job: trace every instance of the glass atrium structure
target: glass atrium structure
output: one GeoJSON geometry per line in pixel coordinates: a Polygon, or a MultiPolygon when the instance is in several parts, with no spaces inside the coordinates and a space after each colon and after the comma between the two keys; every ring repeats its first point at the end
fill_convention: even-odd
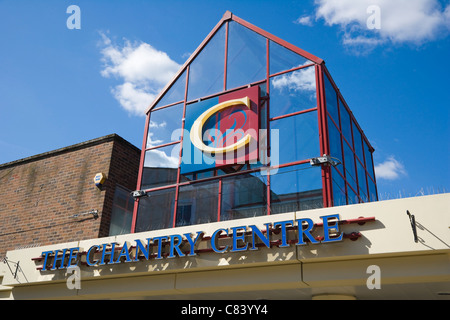
{"type": "Polygon", "coordinates": [[[322,60],[227,12],[172,80],[150,106],[147,115],[137,190],[142,190],[145,195],[136,198],[131,231],[137,232],[289,212],[372,201],[377,201],[377,194],[372,155],[374,150],[355,119],[322,60]]]}

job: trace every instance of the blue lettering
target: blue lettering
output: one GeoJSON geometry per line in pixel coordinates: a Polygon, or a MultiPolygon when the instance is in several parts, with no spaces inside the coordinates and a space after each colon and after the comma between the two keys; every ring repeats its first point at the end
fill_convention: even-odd
{"type": "Polygon", "coordinates": [[[334,214],[336,215],[331,215],[319,217],[323,220],[324,240],[323,239],[322,243],[333,242],[341,241],[343,239],[343,235],[342,233],[337,237],[331,238],[330,235],[330,231],[331,229],[335,229],[335,233],[339,233],[338,223],[340,219],[338,214],[334,214]],[[337,219],[337,221],[332,221],[331,225],[329,221],[331,219],[337,219]]]}
{"type": "Polygon", "coordinates": [[[145,246],[142,242],[141,240],[135,240],[136,244],[136,251],[134,261],[138,261],[139,259],[139,251],[142,252],[146,259],[147,260],[149,260],[150,249],[151,247],[150,243],[152,238],[147,238],[147,245],[146,249],[145,246]]]}
{"type": "Polygon", "coordinates": [[[123,257],[125,257],[125,261],[123,262],[131,262],[130,256],[129,253],[128,244],[126,241],[123,245],[123,246],[119,255],[114,263],[118,263],[122,262],[119,260],[123,257]]]}
{"type": "Polygon", "coordinates": [[[101,247],[98,245],[95,245],[91,246],[87,253],[86,257],[86,261],[88,266],[94,266],[98,263],[98,259],[94,261],[91,261],[90,258],[91,254],[91,250],[95,249],[99,249],[101,247]]]}
{"type": "Polygon", "coordinates": [[[73,265],[72,262],[74,259],[77,259],[78,251],[79,251],[79,247],[76,247],[74,248],[69,249],[68,267],[76,266],[78,263],[78,261],[75,261],[75,262],[73,265]],[[77,251],[77,252],[75,255],[74,252],[77,251]]]}
{"type": "Polygon", "coordinates": [[[274,227],[276,228],[279,224],[281,226],[282,240],[282,244],[278,247],[286,247],[290,246],[287,243],[287,233],[286,226],[289,224],[293,225],[295,221],[291,220],[286,220],[288,221],[283,221],[274,223],[274,227]]]}
{"type": "Polygon", "coordinates": [[[198,230],[197,235],[193,241],[190,233],[185,233],[184,235],[189,243],[190,245],[190,253],[187,255],[190,256],[194,256],[196,255],[195,250],[195,246],[197,242],[203,238],[204,232],[198,230]]]}
{"type": "Polygon", "coordinates": [[[244,226],[237,226],[239,227],[235,227],[231,228],[233,235],[233,246],[231,252],[235,252],[248,250],[247,249],[248,245],[245,241],[245,237],[246,227],[244,226]],[[245,243],[245,246],[243,247],[238,247],[238,245],[237,243],[239,239],[245,243]],[[243,229],[243,231],[241,235],[238,235],[237,233],[239,229],[243,229]]]}
{"type": "Polygon", "coordinates": [[[179,257],[185,256],[186,255],[182,253],[179,247],[182,243],[182,236],[177,234],[178,235],[171,235],[170,238],[170,250],[168,258],[173,258],[175,257],[174,252],[174,250],[176,250],[179,257]],[[177,239],[177,243],[175,245],[175,239],[177,239]]]}
{"type": "Polygon", "coordinates": [[[111,250],[109,251],[106,250],[109,244],[102,244],[102,256],[99,265],[104,265],[106,264],[105,259],[106,256],[109,256],[109,262],[107,263],[112,264],[113,262],[113,260],[115,251],[115,247],[116,243],[112,242],[114,243],[111,243],[111,250]]]}
{"type": "Polygon", "coordinates": [[[211,238],[211,246],[214,251],[218,253],[222,253],[226,251],[228,247],[229,246],[226,246],[222,249],[220,251],[217,247],[216,240],[217,242],[217,236],[221,234],[219,233],[225,232],[228,236],[228,233],[226,229],[217,229],[213,234],[211,238]]]}
{"type": "Polygon", "coordinates": [[[164,236],[160,236],[162,237],[158,237],[152,238],[155,240],[153,241],[158,241],[158,246],[157,257],[154,259],[162,259],[162,244],[163,240],[166,240],[166,242],[168,238],[164,236]]]}
{"type": "Polygon", "coordinates": [[[56,250],[55,253],[54,258],[53,265],[51,269],[52,270],[53,270],[57,269],[56,265],[58,260],[59,262],[60,260],[60,267],[58,268],[64,268],[64,262],[65,256],[67,249],[63,249],[62,252],[62,256],[58,256],[58,254],[60,250],[56,250]]]}
{"type": "Polygon", "coordinates": [[[264,236],[262,232],[254,225],[249,226],[252,230],[252,248],[251,246],[250,250],[259,250],[257,249],[259,248],[255,247],[256,241],[255,236],[259,236],[258,237],[264,244],[267,248],[270,248],[270,223],[267,223],[265,224],[266,228],[266,236],[264,236]]]}
{"type": "Polygon", "coordinates": [[[53,255],[53,251],[46,251],[41,253],[41,254],[44,258],[44,261],[42,271],[47,271],[47,266],[48,258],[52,253],[53,255]]]}
{"type": "Polygon", "coordinates": [[[308,218],[298,219],[298,235],[299,233],[298,241],[297,245],[304,245],[306,244],[304,240],[303,236],[304,234],[308,238],[311,243],[315,244],[320,243],[311,234],[311,232],[314,226],[314,224],[312,220],[308,218]],[[306,222],[306,228],[303,228],[303,222],[306,222]]]}

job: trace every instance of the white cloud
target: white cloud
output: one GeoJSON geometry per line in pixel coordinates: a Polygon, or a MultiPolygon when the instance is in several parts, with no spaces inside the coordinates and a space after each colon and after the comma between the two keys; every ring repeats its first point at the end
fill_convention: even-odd
{"type": "Polygon", "coordinates": [[[145,161],[144,166],[146,167],[177,168],[179,163],[179,148],[175,147],[171,150],[171,155],[168,155],[163,151],[159,149],[153,149],[146,152],[145,161]]]}
{"type": "MultiPolygon", "coordinates": [[[[300,91],[314,91],[315,93],[316,88],[316,84],[315,71],[314,67],[309,67],[302,69],[298,70],[291,73],[285,74],[276,78],[272,82],[274,88],[281,90],[284,88],[288,88],[289,90],[300,91]]],[[[311,63],[307,61],[304,65],[311,63]]]]}
{"type": "Polygon", "coordinates": [[[403,164],[398,161],[392,156],[385,161],[375,166],[375,170],[376,178],[379,179],[394,180],[406,175],[406,171],[403,165],[403,164]]]}
{"type": "Polygon", "coordinates": [[[150,93],[140,86],[130,82],[125,82],[124,84],[118,85],[110,91],[123,108],[130,113],[134,115],[144,115],[145,111],[149,105],[155,98],[157,94],[150,93]]]}
{"type": "Polygon", "coordinates": [[[406,43],[421,44],[449,33],[450,29],[450,4],[443,8],[437,0],[320,0],[316,0],[316,20],[323,19],[326,25],[335,25],[340,26],[343,32],[343,43],[350,46],[361,46],[372,47],[384,43],[406,43]],[[372,22],[374,15],[373,7],[379,8],[379,28],[369,28],[368,23],[372,22]]]}
{"type": "Polygon", "coordinates": [[[310,16],[301,16],[303,17],[299,17],[296,21],[295,19],[294,23],[307,26],[312,26],[313,24],[313,18],[310,16]]]}
{"type": "Polygon", "coordinates": [[[154,48],[146,42],[132,43],[125,38],[123,46],[115,45],[106,35],[102,33],[103,47],[101,51],[102,56],[103,68],[100,74],[105,77],[115,77],[124,82],[111,90],[113,95],[119,102],[121,106],[131,114],[136,115],[144,115],[147,108],[157,95],[172,78],[181,66],[170,58],[167,54],[154,48]]]}

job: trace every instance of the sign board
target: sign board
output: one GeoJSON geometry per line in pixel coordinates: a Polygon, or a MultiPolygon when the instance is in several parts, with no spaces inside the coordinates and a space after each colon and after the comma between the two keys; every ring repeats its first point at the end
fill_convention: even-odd
{"type": "Polygon", "coordinates": [[[187,132],[183,140],[183,151],[180,172],[183,174],[222,167],[237,164],[242,164],[258,158],[259,102],[260,88],[255,86],[187,105],[186,109],[185,128],[187,132]]]}
{"type": "Polygon", "coordinates": [[[241,225],[228,228],[220,228],[214,231],[209,237],[201,230],[194,233],[174,234],[163,235],[151,238],[139,239],[121,244],[115,242],[109,243],[101,243],[93,245],[86,251],[79,247],[66,248],[41,252],[40,260],[44,260],[41,271],[63,269],[83,264],[89,267],[137,262],[143,260],[196,256],[199,252],[214,252],[219,254],[227,252],[241,252],[249,250],[258,250],[262,247],[272,248],[274,246],[282,248],[293,245],[300,246],[308,243],[319,244],[336,242],[343,240],[343,235],[339,230],[339,214],[320,216],[322,223],[316,224],[309,218],[304,218],[296,220],[287,220],[264,224],[265,229],[261,229],[254,225],[245,226],[241,225]],[[313,229],[319,225],[323,230],[323,235],[318,238],[313,236],[313,229]],[[198,245],[203,241],[208,242],[205,249],[198,249],[198,245]],[[224,245],[224,240],[228,240],[228,244],[224,245]]]}

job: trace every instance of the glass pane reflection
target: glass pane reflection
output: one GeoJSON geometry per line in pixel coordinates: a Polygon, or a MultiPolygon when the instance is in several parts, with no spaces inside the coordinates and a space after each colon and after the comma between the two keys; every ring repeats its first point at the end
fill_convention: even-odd
{"type": "Polygon", "coordinates": [[[273,74],[287,70],[303,65],[312,63],[311,61],[296,53],[270,40],[269,45],[269,49],[270,61],[269,65],[270,69],[270,74],[273,74]]]}
{"type": "Polygon", "coordinates": [[[367,144],[365,140],[364,141],[364,151],[365,155],[366,169],[369,174],[373,179],[374,177],[374,170],[372,158],[372,153],[370,152],[369,147],[367,144]]]}
{"type": "Polygon", "coordinates": [[[166,147],[158,148],[146,151],[143,172],[141,188],[143,190],[176,183],[179,159],[180,143],[166,147]]]}
{"type": "Polygon", "coordinates": [[[333,201],[333,205],[336,206],[346,205],[347,204],[346,200],[345,187],[345,182],[342,176],[337,172],[335,168],[333,168],[332,171],[332,183],[333,201]]]}
{"type": "Polygon", "coordinates": [[[351,123],[350,116],[347,110],[343,104],[342,105],[342,101],[340,101],[340,106],[341,126],[341,130],[344,137],[348,142],[349,144],[353,144],[351,129],[351,123]]]}
{"type": "Polygon", "coordinates": [[[177,205],[176,226],[180,226],[215,222],[217,221],[218,205],[218,187],[219,183],[217,179],[215,181],[196,183],[190,185],[180,186],[177,205]]]}
{"type": "Polygon", "coordinates": [[[275,214],[289,212],[319,208],[323,207],[322,184],[321,169],[317,167],[312,167],[308,164],[303,165],[293,166],[278,169],[278,173],[270,175],[271,214],[275,214]]]}
{"type": "Polygon", "coordinates": [[[271,130],[271,165],[276,165],[277,160],[279,164],[283,164],[301,160],[309,159],[312,157],[320,156],[318,124],[317,112],[314,111],[303,114],[280,119],[270,122],[271,130]],[[275,132],[274,130],[279,130],[275,132]]]}
{"type": "Polygon", "coordinates": [[[314,66],[298,70],[271,78],[270,85],[270,93],[271,97],[270,108],[270,118],[317,107],[315,70],[314,66]]]}
{"type": "Polygon", "coordinates": [[[111,216],[111,221],[109,229],[109,236],[111,236],[130,233],[131,229],[132,220],[134,203],[134,199],[131,195],[130,191],[117,185],[114,196],[113,205],[111,216]]]}
{"type": "Polygon", "coordinates": [[[155,108],[160,107],[181,101],[183,101],[185,96],[186,74],[186,69],[178,78],[176,81],[161,99],[155,107],[155,108]]]}
{"type": "Polygon", "coordinates": [[[136,224],[136,232],[140,232],[152,230],[163,229],[172,227],[175,196],[175,188],[171,188],[169,189],[161,190],[148,193],[148,196],[140,198],[136,224]]]}
{"type": "Polygon", "coordinates": [[[337,103],[337,94],[335,90],[327,76],[325,74],[324,79],[325,86],[326,104],[326,108],[327,112],[331,115],[336,124],[339,124],[339,117],[337,103]]]}
{"type": "Polygon", "coordinates": [[[177,105],[157,110],[150,113],[150,117],[149,130],[147,141],[146,148],[149,148],[179,140],[181,135],[181,131],[183,110],[183,104],[177,104],[177,105]]]}
{"type": "Polygon", "coordinates": [[[228,51],[227,66],[227,89],[230,89],[250,83],[262,80],[266,77],[266,39],[258,34],[235,22],[231,21],[229,24],[228,51]]]}
{"type": "Polygon", "coordinates": [[[264,215],[266,214],[267,194],[266,176],[262,176],[258,173],[253,173],[251,174],[247,174],[239,175],[223,179],[222,192],[221,221],[235,219],[252,217],[264,215]]]}
{"type": "Polygon", "coordinates": [[[225,49],[225,28],[223,25],[190,65],[188,88],[188,101],[196,99],[222,91],[224,86],[224,71],[225,49]]]}
{"type": "Polygon", "coordinates": [[[336,166],[338,168],[340,172],[344,172],[343,169],[343,162],[341,138],[340,132],[339,132],[329,116],[327,117],[328,121],[329,140],[330,154],[331,156],[340,160],[340,164],[336,166]]]}

